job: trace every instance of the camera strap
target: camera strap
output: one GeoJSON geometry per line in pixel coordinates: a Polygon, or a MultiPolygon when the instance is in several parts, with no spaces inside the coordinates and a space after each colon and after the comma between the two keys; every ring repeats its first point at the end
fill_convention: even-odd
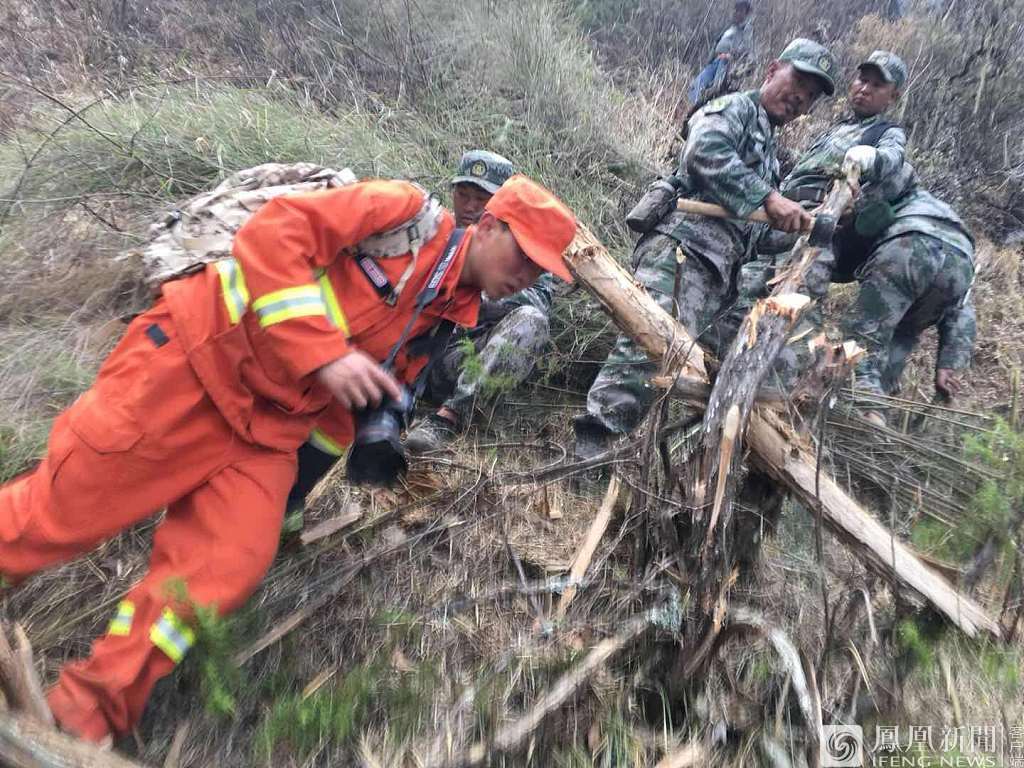
{"type": "MultiPolygon", "coordinates": [[[[442,255],[432,271],[426,284],[417,295],[413,311],[400,336],[392,348],[383,364],[384,370],[391,370],[398,353],[406,341],[413,326],[427,305],[437,297],[439,288],[453,261],[456,253],[465,233],[465,229],[457,228],[452,231],[442,255]]],[[[436,349],[432,354],[432,360],[436,353],[436,349]]],[[[451,332],[451,327],[448,328],[448,336],[451,332]]]]}

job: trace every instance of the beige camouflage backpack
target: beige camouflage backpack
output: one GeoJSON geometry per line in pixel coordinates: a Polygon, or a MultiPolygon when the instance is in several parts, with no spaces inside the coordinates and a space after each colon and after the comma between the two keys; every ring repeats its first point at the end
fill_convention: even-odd
{"type": "MultiPolygon", "coordinates": [[[[236,172],[212,190],[192,198],[155,221],[149,228],[149,242],[142,248],[126,255],[141,260],[145,285],[156,295],[164,282],[199,271],[208,264],[231,256],[234,235],[253,213],[269,200],[280,195],[312,192],[345,186],[357,182],[355,174],[346,167],[340,171],[309,163],[280,164],[270,163],[236,172]]],[[[426,193],[424,203],[419,212],[408,221],[389,231],[371,236],[357,245],[358,257],[372,259],[394,257],[412,252],[413,260],[393,291],[393,301],[397,298],[414,268],[420,245],[435,236],[440,221],[442,208],[435,198],[426,193]]]]}

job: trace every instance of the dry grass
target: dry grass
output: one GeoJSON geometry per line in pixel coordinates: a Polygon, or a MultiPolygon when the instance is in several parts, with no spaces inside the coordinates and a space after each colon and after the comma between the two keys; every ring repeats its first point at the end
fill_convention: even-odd
{"type": "MultiPolygon", "coordinates": [[[[118,317],[141,306],[130,267],[109,258],[140,236],[152,212],[240,167],[272,159],[342,160],[364,174],[410,176],[444,193],[450,168],[465,147],[497,148],[554,187],[622,258],[630,248],[622,216],[666,149],[673,109],[707,47],[702,4],[588,3],[597,37],[584,38],[564,5],[537,1],[506,8],[482,1],[461,9],[436,0],[340,3],[252,2],[133,4],[53,1],[22,6],[0,33],[8,73],[0,116],[0,166],[7,199],[19,198],[1,225],[0,255],[5,284],[19,287],[0,296],[0,469],[7,477],[39,453],[51,417],[78,393],[118,334],[118,317]],[[115,91],[54,132],[70,113],[24,85],[25,77],[75,110],[90,104],[87,71],[115,91]],[[596,39],[603,64],[632,64],[609,77],[587,47],[596,39]],[[9,189],[39,146],[16,196],[9,189]],[[187,76],[189,84],[140,82],[187,76]]],[[[486,737],[528,707],[580,654],[643,609],[662,601],[676,583],[657,554],[640,570],[649,519],[638,509],[617,513],[565,622],[548,628],[558,582],[601,499],[599,492],[579,492],[563,479],[539,485],[508,475],[556,462],[572,438],[569,424],[612,337],[609,323],[580,292],[559,300],[550,353],[533,382],[485,409],[452,454],[416,464],[405,489],[372,493],[337,487],[306,519],[307,528],[355,502],[367,512],[356,527],[307,547],[287,538],[271,572],[233,628],[240,649],[344,579],[345,587],[300,628],[244,664],[233,715],[225,721],[201,709],[205,676],[198,658],[159,687],[138,736],[120,745],[155,765],[162,761],[178,724],[192,722],[181,765],[400,765],[450,739],[456,746],[486,737]],[[336,667],[333,676],[302,702],[303,689],[336,667]]],[[[949,723],[953,706],[933,652],[948,657],[964,723],[1020,722],[1021,684],[1005,671],[1015,658],[950,637],[911,644],[904,624],[913,611],[836,542],[827,539],[822,563],[815,556],[812,517],[789,506],[757,569],[738,586],[733,600],[761,610],[820,666],[827,716],[857,711],[863,722],[949,723]],[[832,628],[827,617],[850,608],[849,627],[832,628]],[[873,638],[860,589],[870,596],[873,638]]],[[[730,644],[699,685],[670,695],[663,686],[679,640],[660,630],[615,661],[515,754],[494,757],[494,765],[621,766],[653,764],[670,746],[728,729],[714,765],[765,764],[765,739],[795,754],[806,734],[786,688],[787,669],[763,642],[730,644]]],[[[119,596],[144,570],[153,520],[2,598],[0,613],[27,624],[47,679],[102,631],[119,596]]],[[[963,141],[975,120],[959,113],[948,134],[934,128],[941,104],[919,96],[962,60],[948,31],[957,19],[918,24],[852,23],[866,5],[850,0],[833,9],[844,62],[881,40],[912,47],[935,37],[938,53],[916,63],[925,74],[906,105],[930,180],[951,179],[948,135],[963,141]]],[[[1009,375],[1021,367],[1020,252],[985,245],[977,293],[982,335],[965,405],[1000,412],[1010,400],[1009,375]]],[[[794,33],[818,34],[810,0],[786,0],[761,25],[763,44],[778,47],[794,33]]],[[[970,145],[977,178],[997,170],[991,137],[1011,128],[1019,94],[1008,75],[1001,90],[980,89],[984,98],[1006,103],[984,141],[970,145]]],[[[798,148],[841,108],[837,101],[788,130],[786,142],[798,148]]],[[[908,371],[908,391],[929,393],[931,349],[926,342],[908,371]]],[[[643,487],[659,473],[630,459],[619,467],[629,485],[643,487]]],[[[982,587],[982,600],[996,609],[1003,572],[982,587]]],[[[649,501],[657,513],[677,513],[675,496],[649,501]]],[[[1003,173],[991,188],[1012,197],[1012,174],[1003,173]]],[[[850,299],[848,289],[837,289],[832,307],[850,299]]]]}

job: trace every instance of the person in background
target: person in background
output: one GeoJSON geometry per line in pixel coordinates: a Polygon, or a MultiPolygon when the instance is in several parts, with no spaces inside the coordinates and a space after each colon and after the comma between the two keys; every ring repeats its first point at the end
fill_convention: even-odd
{"type": "Polygon", "coordinates": [[[728,91],[730,82],[735,82],[740,79],[753,58],[753,28],[751,20],[752,8],[750,0],[737,0],[734,5],[733,22],[725,31],[717,42],[709,62],[693,81],[688,95],[692,108],[697,108],[705,102],[728,91]]]}

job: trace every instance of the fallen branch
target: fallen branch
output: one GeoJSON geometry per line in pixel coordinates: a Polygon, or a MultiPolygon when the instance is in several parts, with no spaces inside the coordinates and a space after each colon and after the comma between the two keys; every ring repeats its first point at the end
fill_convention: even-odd
{"type": "Polygon", "coordinates": [[[576,584],[582,583],[595,551],[609,524],[618,495],[620,484],[617,475],[612,475],[601,506],[575,556],[569,574],[569,584],[561,596],[555,614],[556,621],[563,619],[569,606],[573,600],[577,591],[576,584]]]}
{"type": "Polygon", "coordinates": [[[362,569],[381,558],[404,550],[412,542],[463,524],[459,521],[447,520],[437,523],[410,540],[404,540],[398,544],[388,544],[356,558],[333,582],[307,603],[281,620],[270,630],[248,647],[237,653],[233,658],[235,664],[242,665],[264,650],[275,644],[300,626],[320,609],[332,601],[361,573],[362,569]]]}
{"type": "Polygon", "coordinates": [[[893,579],[924,598],[950,621],[971,638],[985,632],[1001,638],[1001,629],[979,604],[957,590],[939,574],[930,568],[905,544],[875,518],[858,505],[833,479],[823,472],[816,478],[814,457],[806,443],[790,433],[778,418],[768,413],[754,413],[749,424],[747,438],[759,466],[770,475],[785,484],[800,502],[813,509],[820,499],[825,525],[857,554],[861,561],[889,579],[893,579]]]}
{"type": "Polygon", "coordinates": [[[561,676],[551,688],[542,695],[528,712],[512,723],[500,729],[489,743],[479,743],[470,748],[466,753],[446,764],[450,768],[469,768],[483,764],[493,752],[509,752],[521,745],[540,725],[548,717],[562,706],[599,670],[616,654],[643,634],[654,622],[653,614],[649,613],[629,620],[617,634],[598,643],[577,666],[561,676]]]}
{"type": "Polygon", "coordinates": [[[181,768],[181,755],[190,730],[190,721],[186,720],[177,726],[177,727],[162,768],[181,768]]]}
{"type": "Polygon", "coordinates": [[[690,768],[690,766],[705,765],[709,764],[709,756],[708,751],[702,744],[691,743],[671,752],[656,764],[655,768],[690,768]]]}
{"type": "Polygon", "coordinates": [[[579,224],[576,236],[565,253],[564,259],[574,274],[592,293],[626,334],[635,339],[655,361],[673,361],[672,369],[664,372],[668,375],[677,375],[693,380],[698,384],[707,382],[703,351],[677,321],[666,312],[638,286],[633,276],[614,260],[603,246],[585,226],[579,224]],[[645,301],[635,302],[637,295],[644,296],[645,301]]]}
{"type": "Polygon", "coordinates": [[[304,531],[300,536],[301,543],[305,546],[330,536],[347,527],[362,518],[363,514],[362,510],[355,504],[350,504],[343,513],[322,522],[304,531]]]}

